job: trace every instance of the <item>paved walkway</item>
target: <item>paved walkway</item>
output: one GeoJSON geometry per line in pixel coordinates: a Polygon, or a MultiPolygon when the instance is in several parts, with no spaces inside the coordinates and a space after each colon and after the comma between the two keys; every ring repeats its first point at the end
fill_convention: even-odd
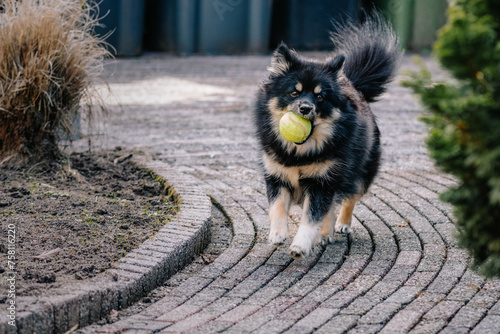
{"type": "MultiPolygon", "coordinates": [[[[381,101],[373,104],[383,136],[384,160],[382,171],[369,192],[355,208],[352,234],[349,238],[337,234],[334,243],[316,250],[313,255],[304,259],[294,260],[288,254],[289,243],[277,248],[267,243],[268,209],[263,180],[258,170],[257,144],[253,135],[252,104],[258,82],[265,77],[269,56],[215,57],[194,57],[180,58],[162,55],[148,55],[137,59],[121,59],[106,68],[106,76],[114,96],[106,98],[115,107],[105,129],[107,136],[92,136],[92,148],[120,146],[138,148],[196,178],[232,225],[232,233],[221,247],[220,255],[196,266],[196,270],[184,271],[171,279],[163,298],[136,314],[127,316],[112,324],[88,327],[82,332],[171,333],[283,333],[496,333],[500,332],[500,280],[485,280],[468,269],[469,257],[466,251],[456,247],[450,207],[437,200],[438,193],[454,183],[452,178],[436,171],[427,156],[423,141],[427,132],[418,118],[422,110],[407,90],[394,83],[381,101]]],[[[295,230],[299,215],[296,208],[291,214],[295,230]]],[[[87,141],[77,142],[77,148],[87,149],[87,141]]],[[[408,56],[402,67],[413,67],[408,56]]]]}

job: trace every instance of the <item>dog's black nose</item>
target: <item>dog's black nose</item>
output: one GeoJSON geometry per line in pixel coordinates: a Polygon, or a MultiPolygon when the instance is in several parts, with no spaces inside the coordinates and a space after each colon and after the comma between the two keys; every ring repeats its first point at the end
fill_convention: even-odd
{"type": "Polygon", "coordinates": [[[307,105],[303,105],[299,107],[300,112],[304,115],[305,115],[309,114],[312,109],[312,107],[307,105]]]}

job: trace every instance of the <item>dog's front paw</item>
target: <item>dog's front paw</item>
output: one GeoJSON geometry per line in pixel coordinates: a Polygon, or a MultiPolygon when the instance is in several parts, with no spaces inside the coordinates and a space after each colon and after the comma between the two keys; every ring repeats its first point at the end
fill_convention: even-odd
{"type": "Polygon", "coordinates": [[[343,224],[338,222],[335,225],[335,232],[343,234],[350,234],[351,232],[351,226],[347,224],[343,224]]]}
{"type": "Polygon", "coordinates": [[[290,255],[295,259],[297,259],[303,256],[307,256],[309,254],[310,250],[311,249],[305,249],[301,247],[298,245],[292,245],[290,248],[290,255]]]}
{"type": "Polygon", "coordinates": [[[279,245],[283,244],[288,237],[288,230],[286,229],[275,229],[270,231],[269,236],[268,238],[270,243],[277,245],[279,245]]]}
{"type": "Polygon", "coordinates": [[[290,253],[292,257],[297,258],[309,255],[309,254],[316,243],[320,242],[319,230],[319,226],[306,223],[301,223],[290,247],[290,253]]]}

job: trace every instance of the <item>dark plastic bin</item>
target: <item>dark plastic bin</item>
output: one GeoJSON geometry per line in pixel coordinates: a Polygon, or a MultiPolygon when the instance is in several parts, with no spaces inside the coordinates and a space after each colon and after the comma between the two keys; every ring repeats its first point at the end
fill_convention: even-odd
{"type": "Polygon", "coordinates": [[[393,28],[398,35],[400,39],[400,43],[402,48],[407,48],[411,37],[412,28],[413,24],[414,4],[414,0],[384,0],[376,2],[380,8],[385,17],[391,22],[393,28]]]}
{"type": "Polygon", "coordinates": [[[412,33],[412,37],[409,43],[409,47],[414,50],[430,49],[437,38],[437,31],[446,24],[446,12],[448,5],[447,0],[415,0],[413,24],[412,33]]]}
{"type": "Polygon", "coordinates": [[[145,0],[102,0],[99,4],[99,17],[102,17],[98,22],[104,26],[96,28],[96,34],[103,36],[111,32],[106,41],[114,47],[117,56],[136,56],[142,54],[142,43],[145,5],[145,0]]]}
{"type": "Polygon", "coordinates": [[[437,37],[436,33],[446,22],[446,18],[447,0],[380,0],[375,2],[385,15],[391,22],[397,34],[399,35],[402,47],[418,51],[424,49],[430,49],[437,37]]]}
{"type": "Polygon", "coordinates": [[[332,44],[330,40],[330,34],[334,29],[332,22],[343,20],[358,20],[361,7],[361,0],[317,0],[313,1],[299,0],[275,0],[273,5],[271,39],[271,47],[275,48],[282,40],[292,48],[306,50],[323,50],[332,48],[332,44]]]}
{"type": "Polygon", "coordinates": [[[270,32],[270,19],[272,0],[267,0],[147,0],[145,42],[148,49],[160,51],[172,51],[183,54],[201,53],[210,54],[226,54],[256,52],[266,52],[268,48],[270,32]]]}

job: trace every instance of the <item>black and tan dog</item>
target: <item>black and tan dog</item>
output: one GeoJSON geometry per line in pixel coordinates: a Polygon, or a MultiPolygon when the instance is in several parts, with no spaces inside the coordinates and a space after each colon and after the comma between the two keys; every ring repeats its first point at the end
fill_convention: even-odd
{"type": "Polygon", "coordinates": [[[337,32],[332,37],[335,49],[332,57],[323,62],[303,58],[283,44],[276,49],[272,57],[269,77],[260,86],[255,111],[255,124],[262,152],[262,162],[270,207],[270,242],[281,245],[288,236],[287,218],[290,206],[294,203],[301,205],[303,210],[301,221],[290,248],[292,257],[306,256],[317,243],[332,242],[334,231],[349,234],[354,205],[368,189],[378,171],[381,156],[380,135],[375,118],[368,105],[385,91],[384,87],[392,78],[398,64],[401,54],[395,34],[379,15],[373,15],[360,24],[347,24],[337,28],[337,32]],[[311,135],[303,142],[298,144],[287,141],[279,134],[279,120],[289,110],[310,120],[312,124],[311,135]]]}

